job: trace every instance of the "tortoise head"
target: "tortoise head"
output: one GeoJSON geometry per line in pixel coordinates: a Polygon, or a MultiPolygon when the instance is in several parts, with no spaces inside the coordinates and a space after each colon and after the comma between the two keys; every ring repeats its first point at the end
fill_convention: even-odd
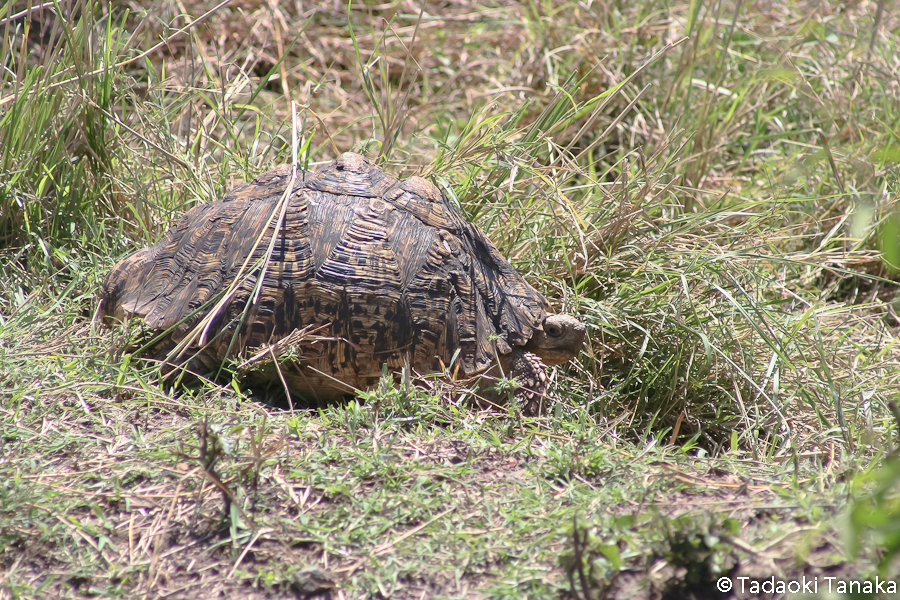
{"type": "Polygon", "coordinates": [[[530,340],[525,345],[523,349],[538,356],[547,365],[557,365],[562,364],[575,357],[582,348],[585,336],[585,325],[572,316],[560,314],[549,314],[542,323],[542,329],[534,332],[530,340]]]}

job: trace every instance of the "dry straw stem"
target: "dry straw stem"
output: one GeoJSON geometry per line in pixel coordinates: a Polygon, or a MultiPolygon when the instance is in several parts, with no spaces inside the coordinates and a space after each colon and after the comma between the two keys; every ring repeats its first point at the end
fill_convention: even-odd
{"type": "MultiPolygon", "coordinates": [[[[277,217],[270,242],[261,261],[248,269],[252,257],[267,233],[268,227],[262,229],[256,239],[247,257],[221,298],[213,307],[169,354],[167,360],[173,362],[178,361],[187,349],[196,343],[201,347],[208,343],[209,329],[217,316],[233,299],[238,290],[247,280],[249,276],[257,268],[261,269],[251,299],[247,304],[242,318],[246,317],[247,312],[258,300],[264,278],[280,231],[297,176],[297,131],[296,110],[294,106],[292,125],[293,160],[290,180],[282,196],[274,206],[267,222],[271,222],[277,211],[277,217]]],[[[235,339],[240,329],[240,324],[235,331],[235,339]]]]}
{"type": "MultiPolygon", "coordinates": [[[[31,6],[19,12],[4,18],[0,22],[0,26],[5,25],[8,23],[13,22],[34,12],[40,11],[47,8],[56,6],[56,2],[47,2],[47,3],[31,6]]],[[[9,10],[12,6],[12,3],[9,3],[4,6],[3,11],[9,10]]]]}

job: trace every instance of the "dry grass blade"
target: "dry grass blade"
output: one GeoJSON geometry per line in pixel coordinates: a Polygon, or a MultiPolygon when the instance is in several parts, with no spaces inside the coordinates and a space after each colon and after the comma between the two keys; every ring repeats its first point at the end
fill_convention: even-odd
{"type": "Polygon", "coordinates": [[[292,165],[291,176],[281,198],[272,208],[272,212],[266,222],[270,222],[277,215],[269,244],[259,264],[250,265],[253,255],[268,232],[268,227],[262,228],[243,263],[221,298],[213,307],[169,354],[167,360],[174,363],[179,360],[186,350],[196,343],[201,347],[208,343],[209,330],[218,315],[231,301],[250,275],[258,268],[260,272],[257,278],[251,299],[241,318],[245,318],[250,306],[258,302],[262,286],[283,222],[289,202],[293,192],[297,174],[297,129],[296,106],[292,104],[293,111],[292,130],[292,165]]]}
{"type": "MultiPolygon", "coordinates": [[[[384,138],[376,160],[387,160],[400,134],[407,115],[404,110],[413,87],[409,84],[403,92],[410,62],[415,62],[412,53],[425,8],[425,1],[423,0],[408,48],[404,43],[406,55],[397,90],[402,92],[402,98],[398,98],[397,103],[388,111],[389,115],[388,121],[384,124],[384,138]]],[[[421,68],[416,64],[416,73],[420,72],[421,68]]]]}
{"type": "MultiPolygon", "coordinates": [[[[654,64],[672,50],[687,41],[689,37],[684,37],[676,41],[671,42],[648,58],[626,79],[618,83],[615,88],[609,90],[602,96],[602,100],[592,113],[590,117],[574,137],[572,142],[566,148],[567,154],[575,142],[581,139],[594,123],[600,111],[629,83],[636,78],[649,67],[654,64]]],[[[644,87],[625,110],[619,112],[619,120],[629,113],[631,108],[648,87],[644,87]]],[[[594,145],[605,139],[614,124],[610,124],[604,134],[597,138],[594,145]]],[[[593,145],[582,151],[576,160],[588,152],[593,145]]],[[[553,131],[552,129],[547,132],[548,137],[553,131]]]]}
{"type": "MultiPolygon", "coordinates": [[[[19,12],[3,18],[0,22],[0,26],[5,25],[8,23],[13,22],[34,12],[40,11],[44,9],[56,6],[56,2],[50,2],[31,6],[19,12]]],[[[11,9],[14,3],[10,2],[5,5],[2,12],[4,12],[11,9]]]]}
{"type": "Polygon", "coordinates": [[[83,101],[98,110],[113,122],[135,136],[139,140],[158,151],[171,161],[176,164],[184,168],[188,168],[191,166],[175,154],[164,148],[123,121],[117,116],[108,111],[99,105],[92,99],[83,94],[83,101]]]}
{"type": "Polygon", "coordinates": [[[268,247],[265,256],[256,288],[252,297],[252,304],[258,303],[263,279],[267,272],[278,236],[283,223],[286,211],[289,203],[289,199],[292,194],[297,175],[298,152],[297,141],[299,136],[297,119],[296,104],[291,102],[292,120],[292,164],[291,177],[280,203],[280,209],[279,216],[268,247]]]}
{"type": "Polygon", "coordinates": [[[273,530],[270,529],[261,529],[256,532],[252,538],[247,544],[244,549],[225,578],[230,579],[234,577],[235,572],[243,561],[252,547],[259,539],[263,535],[273,530]]]}
{"type": "Polygon", "coordinates": [[[270,345],[265,346],[258,351],[247,358],[236,367],[239,373],[246,371],[248,368],[252,368],[259,363],[267,360],[267,356],[273,353],[275,360],[279,360],[290,353],[293,348],[307,344],[313,344],[321,340],[330,340],[333,338],[324,338],[314,334],[330,326],[328,325],[317,326],[310,325],[301,329],[296,329],[285,337],[270,345]]]}

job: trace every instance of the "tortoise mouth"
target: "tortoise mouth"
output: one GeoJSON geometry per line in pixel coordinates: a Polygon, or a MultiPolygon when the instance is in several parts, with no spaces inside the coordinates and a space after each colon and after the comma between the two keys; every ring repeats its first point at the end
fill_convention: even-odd
{"type": "Polygon", "coordinates": [[[539,355],[543,363],[549,366],[554,366],[563,364],[576,357],[581,348],[574,350],[563,350],[559,349],[542,351],[539,355]]]}

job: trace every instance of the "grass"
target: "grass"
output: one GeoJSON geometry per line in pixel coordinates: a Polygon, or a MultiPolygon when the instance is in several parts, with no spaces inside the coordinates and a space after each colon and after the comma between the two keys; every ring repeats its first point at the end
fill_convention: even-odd
{"type": "Polygon", "coordinates": [[[707,598],[720,577],[791,580],[832,577],[848,581],[897,579],[897,420],[891,410],[900,399],[898,326],[900,100],[896,17],[881,3],[827,6],[801,4],[532,2],[314,5],[162,1],[153,9],[83,0],[75,8],[8,3],[0,9],[0,172],[0,598],[82,597],[559,598],[707,598]],[[429,176],[560,311],[580,315],[590,338],[579,358],[554,372],[552,414],[536,420],[458,405],[433,386],[372,389],[360,401],[311,411],[283,411],[237,380],[171,391],[151,366],[124,353],[131,330],[101,328],[94,319],[99,284],[116,260],[157,240],[180,214],[291,157],[290,101],[300,104],[300,163],[312,169],[348,149],[365,153],[393,174],[429,176]]]}

